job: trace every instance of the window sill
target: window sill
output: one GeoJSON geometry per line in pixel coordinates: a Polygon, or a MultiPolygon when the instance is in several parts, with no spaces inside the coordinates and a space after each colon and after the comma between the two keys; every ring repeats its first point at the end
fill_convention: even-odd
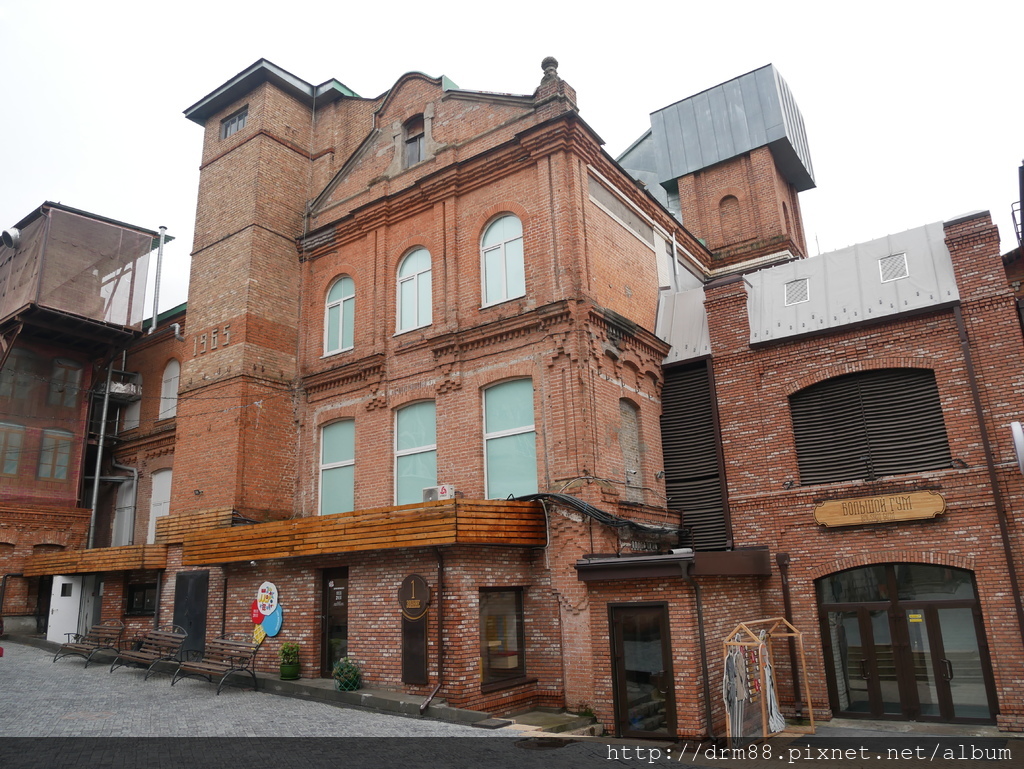
{"type": "Polygon", "coordinates": [[[354,345],[346,348],[341,349],[327,352],[320,356],[320,360],[343,354],[343,353],[350,352],[354,349],[354,345]]]}
{"type": "Polygon", "coordinates": [[[526,293],[514,296],[488,303],[481,304],[480,309],[482,310],[492,308],[518,300],[525,299],[526,293]]]}
{"type": "Polygon", "coordinates": [[[423,325],[401,330],[396,331],[393,336],[396,337],[413,332],[419,330],[429,328],[433,323],[429,323],[423,325]]]}
{"type": "Polygon", "coordinates": [[[480,693],[489,693],[527,684],[534,684],[538,682],[538,678],[525,676],[515,678],[486,684],[481,684],[480,689],[480,693]]]}

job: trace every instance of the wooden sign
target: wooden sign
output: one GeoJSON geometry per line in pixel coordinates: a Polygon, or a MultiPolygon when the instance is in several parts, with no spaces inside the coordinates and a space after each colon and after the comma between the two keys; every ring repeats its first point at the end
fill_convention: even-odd
{"type": "Polygon", "coordinates": [[[922,520],[932,518],[945,512],[946,507],[944,498],[936,492],[926,491],[832,500],[819,503],[815,506],[814,515],[815,521],[827,527],[837,527],[892,522],[922,520]]]}
{"type": "Polygon", "coordinates": [[[427,610],[431,600],[431,590],[423,577],[416,573],[405,578],[398,592],[398,598],[401,609],[402,647],[402,682],[413,684],[424,684],[428,683],[426,635],[427,631],[427,610]]]}

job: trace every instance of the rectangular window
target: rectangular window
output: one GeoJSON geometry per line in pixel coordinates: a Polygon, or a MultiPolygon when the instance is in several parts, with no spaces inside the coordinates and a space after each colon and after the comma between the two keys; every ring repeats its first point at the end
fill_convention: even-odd
{"type": "Polygon", "coordinates": [[[486,496],[490,499],[501,499],[514,496],[536,493],[538,489],[533,393],[532,379],[520,379],[507,382],[488,388],[484,393],[484,432],[486,475],[486,496]]]}
{"type": "Polygon", "coordinates": [[[324,426],[321,431],[321,469],[320,492],[320,515],[354,511],[354,419],[340,421],[324,426]]]}
{"type": "Polygon", "coordinates": [[[55,359],[52,371],[47,404],[66,407],[75,407],[79,393],[82,371],[81,366],[71,361],[63,359],[55,359]]]}
{"type": "Polygon", "coordinates": [[[421,502],[424,487],[437,486],[436,455],[436,416],[434,401],[425,401],[404,407],[396,413],[395,504],[400,505],[421,502]]]}
{"type": "Polygon", "coordinates": [[[0,397],[23,399],[27,399],[31,391],[34,379],[33,374],[33,356],[27,350],[15,348],[10,354],[0,373],[0,397]]]}
{"type": "Polygon", "coordinates": [[[221,122],[221,138],[224,139],[229,137],[236,133],[246,126],[247,114],[248,111],[247,106],[221,122]]]}
{"type": "Polygon", "coordinates": [[[38,471],[38,477],[44,479],[67,480],[71,453],[72,434],[63,431],[45,430],[43,434],[38,471]]]}
{"type": "Polygon", "coordinates": [[[155,583],[128,585],[126,615],[155,615],[157,599],[157,587],[155,583]]]}
{"type": "Polygon", "coordinates": [[[0,423],[0,474],[13,475],[17,474],[24,438],[24,427],[8,423],[0,423]]]}
{"type": "Polygon", "coordinates": [[[480,614],[480,626],[481,684],[494,684],[521,678],[526,675],[524,652],[523,597],[521,588],[501,589],[481,589],[479,598],[480,614]]]}

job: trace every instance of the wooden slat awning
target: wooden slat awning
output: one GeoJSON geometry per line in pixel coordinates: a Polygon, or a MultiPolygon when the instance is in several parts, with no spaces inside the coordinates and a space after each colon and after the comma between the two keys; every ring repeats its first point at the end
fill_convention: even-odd
{"type": "Polygon", "coordinates": [[[382,508],[191,532],[184,536],[182,563],[187,566],[334,554],[338,553],[457,544],[474,544],[516,546],[542,546],[547,543],[545,517],[541,503],[498,500],[464,500],[460,499],[382,508]]]}
{"type": "Polygon", "coordinates": [[[22,571],[24,577],[55,575],[162,569],[166,568],[166,553],[167,549],[165,545],[133,545],[118,547],[87,549],[35,554],[27,559],[22,571]]]}

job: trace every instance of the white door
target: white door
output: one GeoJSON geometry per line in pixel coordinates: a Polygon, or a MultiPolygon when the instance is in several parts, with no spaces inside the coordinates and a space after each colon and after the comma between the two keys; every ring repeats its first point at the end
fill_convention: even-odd
{"type": "Polygon", "coordinates": [[[172,469],[164,469],[153,472],[150,511],[148,526],[147,544],[153,544],[155,540],[156,522],[158,518],[168,514],[171,491],[172,475],[172,469]]]}
{"type": "Polygon", "coordinates": [[[82,591],[82,576],[66,576],[56,575],[53,579],[47,630],[47,641],[63,643],[68,640],[66,634],[79,632],[79,614],[82,591]]]}

